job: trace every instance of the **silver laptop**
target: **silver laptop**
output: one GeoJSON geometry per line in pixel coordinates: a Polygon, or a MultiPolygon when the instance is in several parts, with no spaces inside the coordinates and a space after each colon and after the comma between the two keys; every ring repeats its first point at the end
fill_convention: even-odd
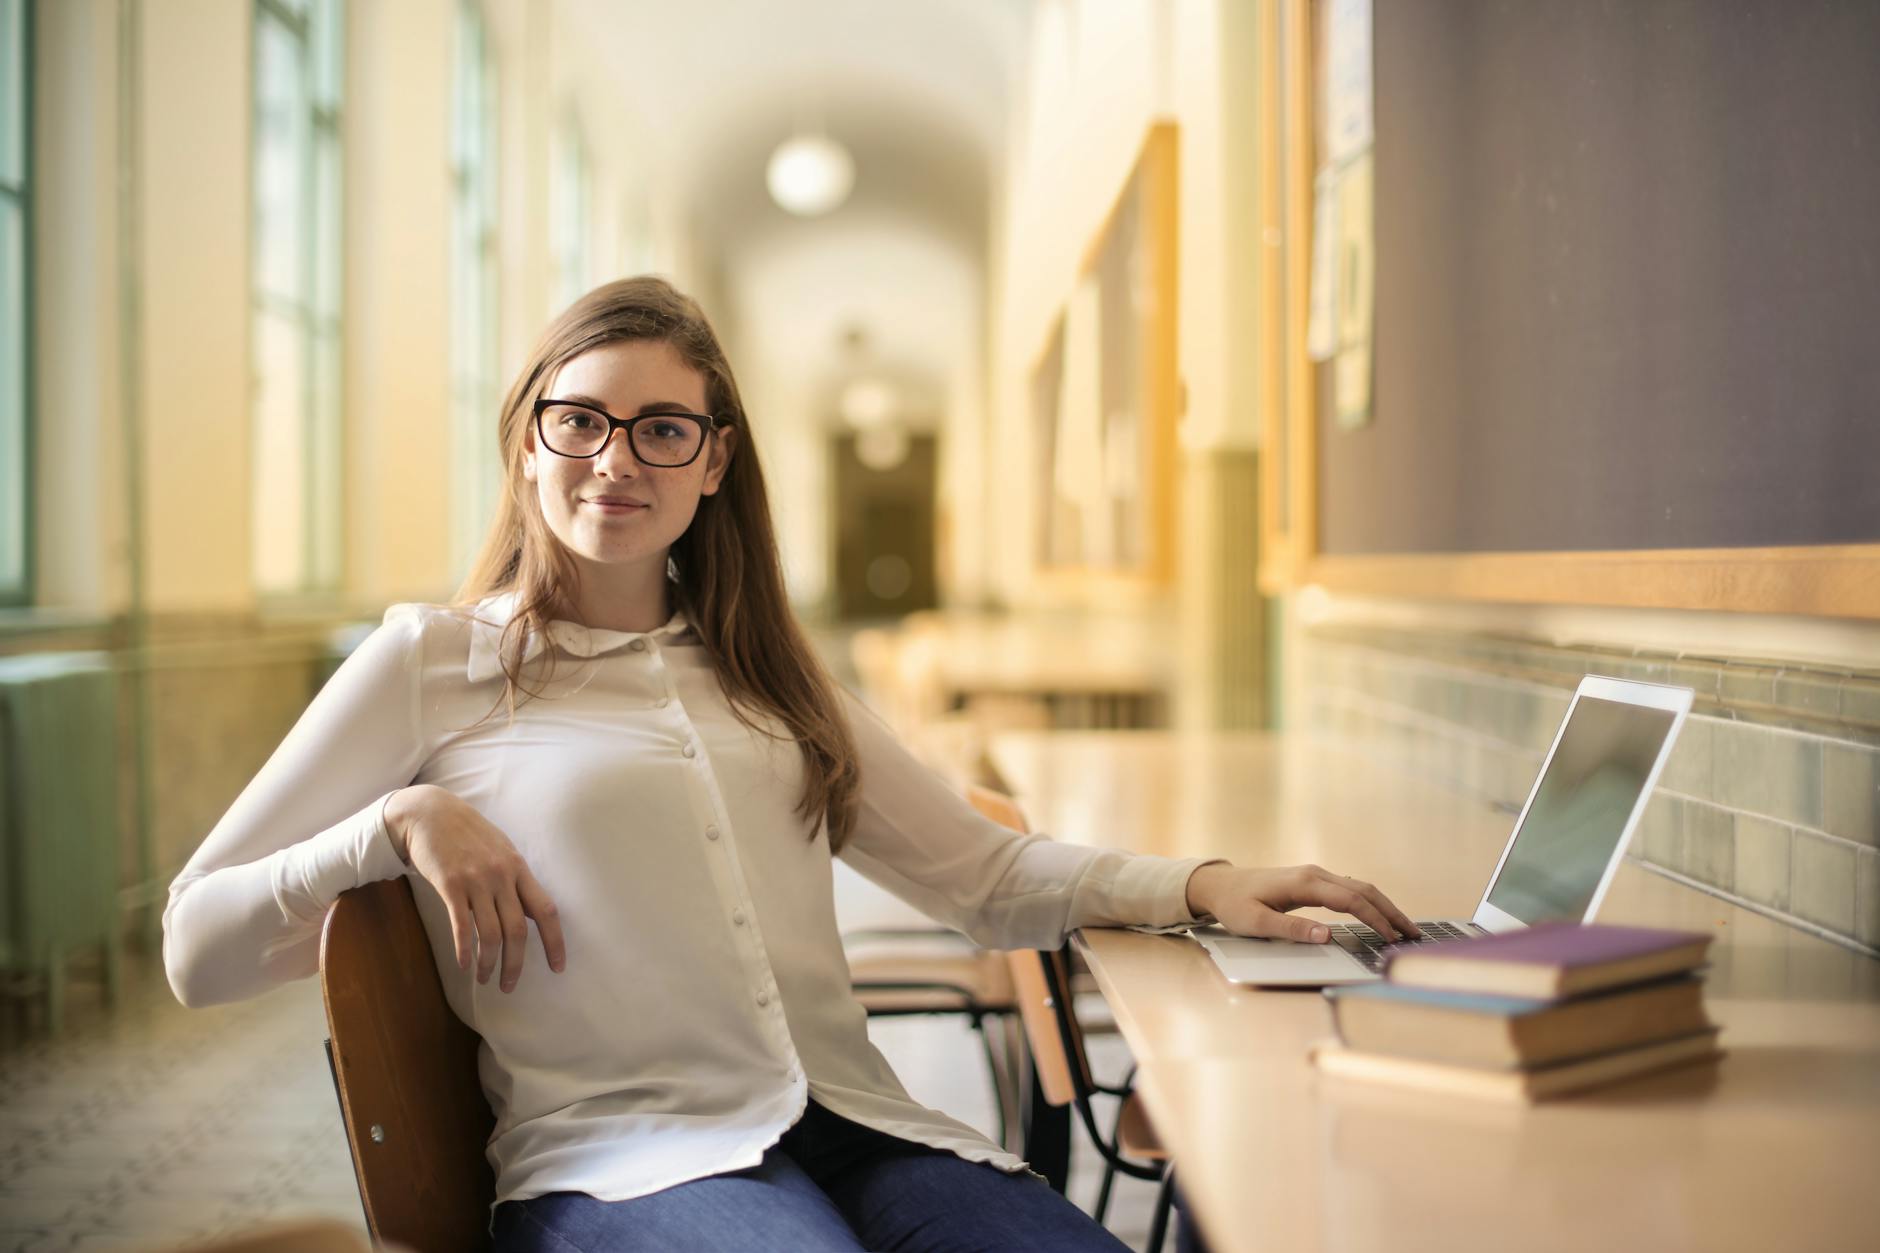
{"type": "MultiPolygon", "coordinates": [[[[1550,920],[1592,921],[1691,706],[1691,689],[1590,676],[1582,680],[1499,860],[1470,920],[1418,921],[1423,943],[1511,930],[1550,920]]],[[[1260,985],[1324,986],[1381,979],[1383,937],[1359,924],[1331,925],[1332,942],[1324,945],[1238,937],[1216,926],[1192,931],[1230,981],[1260,985]]]]}

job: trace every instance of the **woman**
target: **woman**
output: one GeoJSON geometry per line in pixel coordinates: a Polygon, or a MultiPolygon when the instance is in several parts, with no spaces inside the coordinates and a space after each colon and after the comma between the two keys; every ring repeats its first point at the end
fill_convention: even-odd
{"type": "Polygon", "coordinates": [[[1017,1230],[1032,1249],[1117,1249],[1111,1237],[978,1131],[912,1101],[868,1039],[834,923],[832,855],[988,947],[1055,947],[1077,925],[1176,924],[1209,914],[1240,933],[1323,941],[1325,928],[1279,911],[1310,903],[1348,911],[1389,935],[1412,926],[1376,889],[1308,867],[1266,871],[1081,848],[1014,833],[985,820],[910,756],[816,661],[786,602],[756,446],[727,360],[698,306],[659,279],[638,277],[594,290],[551,325],[505,402],[498,431],[509,491],[458,608],[397,604],[333,677],[174,882],[164,917],[166,970],[185,1005],[228,1002],[316,972],[320,922],[341,891],[408,872],[452,1009],[481,1036],[480,1071],[497,1122],[487,1150],[497,1177],[491,1229],[498,1249],[960,1249],[1008,1246],[1017,1230]]]}

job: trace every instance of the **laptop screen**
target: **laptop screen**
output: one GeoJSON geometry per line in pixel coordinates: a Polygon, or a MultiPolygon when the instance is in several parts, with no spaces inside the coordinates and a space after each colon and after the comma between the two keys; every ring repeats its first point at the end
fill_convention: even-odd
{"type": "Polygon", "coordinates": [[[1583,918],[1677,716],[1675,711],[1583,696],[1577,702],[1496,879],[1488,893],[1486,902],[1526,924],[1583,918]]]}

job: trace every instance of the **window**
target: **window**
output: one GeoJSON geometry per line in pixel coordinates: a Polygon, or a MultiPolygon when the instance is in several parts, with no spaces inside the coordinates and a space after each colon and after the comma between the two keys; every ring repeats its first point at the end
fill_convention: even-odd
{"type": "Polygon", "coordinates": [[[502,479],[497,433],[499,419],[496,175],[496,89],[486,22],[476,0],[465,0],[459,7],[455,39],[450,160],[453,192],[450,265],[451,299],[450,395],[453,456],[452,534],[453,566],[460,576],[467,573],[491,522],[502,479]]]}
{"type": "Polygon", "coordinates": [[[30,0],[0,0],[0,605],[30,604],[32,591],[31,514],[33,506],[32,442],[30,424],[32,389],[29,331],[31,320],[31,223],[29,197],[31,146],[29,113],[31,56],[27,52],[32,33],[30,0]]]}
{"type": "Polygon", "coordinates": [[[342,558],[341,403],[341,105],[343,74],[342,0],[256,0],[254,38],[253,288],[252,361],[254,576],[259,592],[274,596],[335,591],[340,583],[342,558]]]}
{"type": "Polygon", "coordinates": [[[557,130],[551,186],[551,233],[557,313],[585,293],[592,284],[588,250],[589,230],[590,168],[585,140],[577,121],[571,117],[557,130]]]}

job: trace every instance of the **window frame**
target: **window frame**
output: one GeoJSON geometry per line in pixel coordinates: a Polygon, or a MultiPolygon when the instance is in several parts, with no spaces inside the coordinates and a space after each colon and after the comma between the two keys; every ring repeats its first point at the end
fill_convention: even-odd
{"type": "Polygon", "coordinates": [[[20,356],[20,460],[17,472],[17,492],[11,493],[17,501],[21,559],[16,581],[0,570],[0,608],[28,608],[35,603],[38,571],[36,555],[38,494],[36,410],[37,386],[35,324],[36,274],[34,259],[36,228],[33,193],[35,166],[35,0],[14,0],[19,6],[21,67],[11,89],[17,94],[20,143],[20,169],[18,185],[10,186],[0,177],[0,200],[15,200],[20,222],[19,350],[20,356]]]}
{"type": "MultiPolygon", "coordinates": [[[[331,601],[345,584],[345,431],[344,140],[347,0],[253,0],[250,31],[249,324],[249,420],[251,433],[259,434],[262,375],[256,351],[259,327],[265,317],[291,322],[299,341],[303,373],[297,394],[300,509],[295,580],[285,585],[263,581],[258,546],[251,543],[250,572],[258,600],[275,606],[331,601]],[[305,124],[304,149],[297,154],[299,232],[293,241],[298,294],[288,298],[263,285],[260,260],[262,210],[256,178],[261,156],[261,97],[259,72],[264,23],[279,23],[295,40],[303,74],[301,92],[293,105],[305,124]],[[323,15],[330,24],[330,48],[320,44],[323,15]],[[323,164],[330,170],[331,187],[322,180],[323,164]]],[[[260,479],[251,465],[251,520],[258,528],[260,479]]]]}

